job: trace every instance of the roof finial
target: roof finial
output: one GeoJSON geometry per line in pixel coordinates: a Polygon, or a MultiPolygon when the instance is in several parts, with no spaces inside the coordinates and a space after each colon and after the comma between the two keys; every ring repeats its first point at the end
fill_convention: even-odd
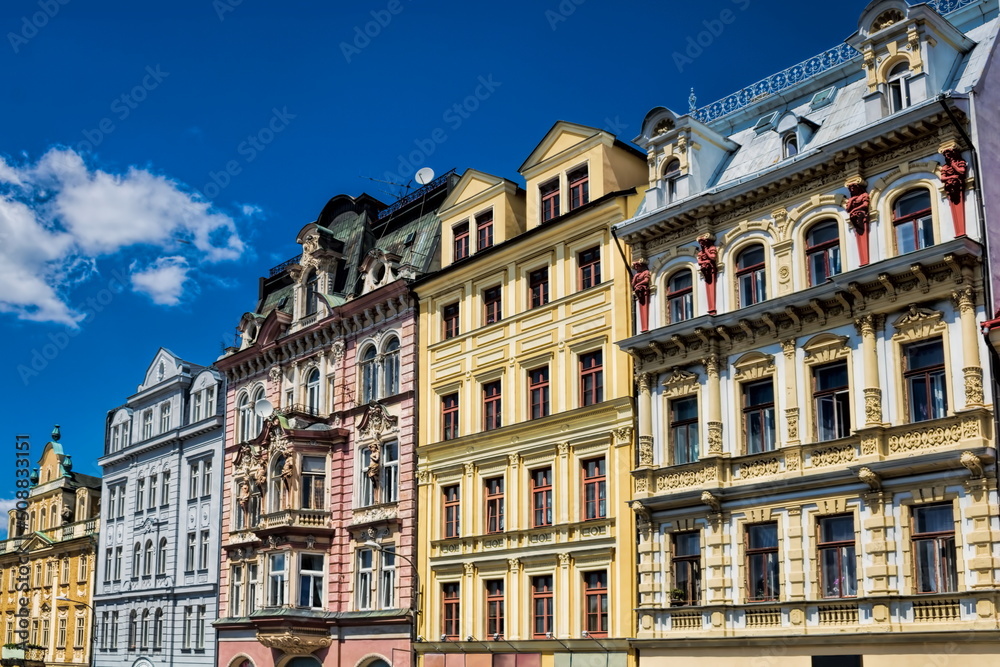
{"type": "Polygon", "coordinates": [[[54,442],[58,442],[61,438],[60,425],[55,425],[51,434],[51,437],[54,442]]]}
{"type": "Polygon", "coordinates": [[[693,86],[690,91],[690,94],[688,99],[689,103],[689,114],[692,114],[697,111],[697,100],[693,86]]]}

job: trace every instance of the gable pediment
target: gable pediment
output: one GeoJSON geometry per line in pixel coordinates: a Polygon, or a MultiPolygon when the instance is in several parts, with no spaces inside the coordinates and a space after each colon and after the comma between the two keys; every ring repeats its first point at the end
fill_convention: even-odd
{"type": "Polygon", "coordinates": [[[161,347],[148,367],[143,382],[137,389],[137,394],[160,383],[185,372],[183,361],[169,350],[161,347]]]}
{"type": "Polygon", "coordinates": [[[517,171],[522,174],[547,161],[602,133],[599,129],[559,120],[547,133],[517,171]]]}

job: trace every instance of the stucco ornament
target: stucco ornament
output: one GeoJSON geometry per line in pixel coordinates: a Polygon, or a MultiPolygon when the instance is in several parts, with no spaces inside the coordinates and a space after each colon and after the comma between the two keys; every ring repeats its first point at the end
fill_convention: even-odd
{"type": "Polygon", "coordinates": [[[649,268],[645,260],[640,259],[633,262],[632,267],[635,273],[632,278],[631,284],[634,296],[638,306],[638,311],[640,323],[640,332],[644,332],[648,331],[648,323],[649,299],[651,290],[650,285],[651,281],[649,268]]]}
{"type": "Polygon", "coordinates": [[[962,159],[958,149],[953,148],[944,150],[945,164],[940,167],[940,176],[946,193],[952,203],[961,203],[965,188],[965,179],[968,168],[967,162],[962,159]]]}
{"type": "Polygon", "coordinates": [[[371,401],[357,426],[357,431],[361,437],[378,438],[384,433],[398,430],[398,418],[392,415],[379,402],[371,401]]]}
{"type": "Polygon", "coordinates": [[[700,272],[707,286],[708,313],[714,315],[716,311],[716,289],[718,270],[717,260],[718,252],[715,236],[711,234],[705,234],[697,238],[700,248],[696,257],[700,272]]]}
{"type": "Polygon", "coordinates": [[[863,181],[854,181],[846,183],[850,194],[844,205],[857,236],[858,241],[859,263],[863,265],[869,264],[869,255],[868,236],[870,220],[870,196],[867,190],[867,183],[863,181]]]}
{"type": "Polygon", "coordinates": [[[277,633],[270,633],[258,632],[256,636],[258,642],[266,647],[280,650],[289,655],[309,655],[321,648],[329,647],[331,643],[331,637],[327,635],[320,636],[316,635],[306,635],[299,633],[293,633],[289,628],[283,632],[277,633]]]}
{"type": "Polygon", "coordinates": [[[961,464],[970,471],[972,477],[978,479],[984,477],[984,471],[981,459],[971,451],[964,451],[961,456],[960,459],[961,464]]]}

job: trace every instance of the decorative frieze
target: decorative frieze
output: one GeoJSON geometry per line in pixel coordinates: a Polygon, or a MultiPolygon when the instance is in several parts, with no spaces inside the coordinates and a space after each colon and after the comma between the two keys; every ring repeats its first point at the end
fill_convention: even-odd
{"type": "Polygon", "coordinates": [[[841,464],[846,464],[852,462],[856,459],[856,451],[854,445],[845,445],[824,448],[813,451],[810,457],[810,462],[813,467],[822,467],[841,464]]]}

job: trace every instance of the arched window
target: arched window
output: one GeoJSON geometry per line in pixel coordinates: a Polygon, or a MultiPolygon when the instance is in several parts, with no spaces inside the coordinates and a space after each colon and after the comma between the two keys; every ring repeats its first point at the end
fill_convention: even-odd
{"type": "Polygon", "coordinates": [[[783,151],[783,158],[790,158],[796,156],[799,151],[797,134],[793,131],[785,134],[782,141],[783,151]]]}
{"type": "Polygon", "coordinates": [[[251,439],[253,436],[251,431],[252,427],[252,419],[253,415],[249,395],[244,392],[240,397],[238,402],[239,430],[238,438],[241,442],[251,439]]]}
{"type": "Polygon", "coordinates": [[[153,544],[151,540],[147,540],[144,547],[143,562],[143,576],[149,576],[152,574],[153,554],[153,544]]]}
{"type": "Polygon", "coordinates": [[[677,198],[677,183],[681,175],[681,167],[679,159],[672,159],[666,165],[664,171],[664,183],[665,183],[667,203],[673,203],[677,198]]]}
{"type": "Polygon", "coordinates": [[[150,628],[150,614],[148,609],[144,609],[142,612],[141,621],[140,648],[143,649],[147,649],[149,644],[150,628]]]}
{"type": "Polygon", "coordinates": [[[766,299],[765,255],[763,246],[758,244],[751,246],[740,253],[737,259],[737,274],[739,306],[744,307],[758,303],[766,299]]]}
{"type": "Polygon", "coordinates": [[[315,314],[318,310],[318,284],[319,278],[316,271],[312,270],[309,274],[306,281],[306,307],[305,314],[310,315],[315,314]]]}
{"type": "Polygon", "coordinates": [[[167,566],[167,549],[168,541],[165,537],[160,539],[158,548],[157,567],[157,575],[165,575],[167,566]]]}
{"type": "Polygon", "coordinates": [[[810,285],[818,285],[823,283],[829,278],[841,272],[840,243],[838,223],[834,220],[826,220],[813,225],[806,234],[807,253],[807,260],[810,285]]]}
{"type": "Polygon", "coordinates": [[[930,193],[926,189],[920,188],[905,193],[897,199],[893,208],[893,222],[898,254],[904,254],[930,246],[934,244],[933,226],[932,222],[930,193]]]}
{"type": "Polygon", "coordinates": [[[268,496],[269,512],[276,512],[284,509],[284,482],[282,476],[282,472],[285,466],[286,460],[286,456],[282,455],[275,458],[272,464],[270,478],[270,483],[268,491],[268,496]]]}
{"type": "Polygon", "coordinates": [[[318,368],[313,368],[307,376],[306,389],[306,398],[307,408],[310,414],[315,415],[319,415],[319,400],[320,378],[320,372],[318,368]]]}
{"type": "Polygon", "coordinates": [[[133,650],[136,648],[137,622],[137,614],[135,610],[129,612],[128,631],[128,639],[127,644],[129,649],[133,650]]]}
{"type": "Polygon", "coordinates": [[[257,414],[255,408],[257,403],[265,398],[265,392],[263,387],[258,387],[254,394],[253,399],[251,402],[250,408],[253,413],[253,421],[254,429],[251,437],[257,437],[263,428],[263,417],[257,414]]]}
{"type": "Polygon", "coordinates": [[[364,352],[362,356],[361,366],[362,388],[362,403],[367,403],[377,399],[378,395],[378,383],[377,352],[374,346],[369,346],[364,352]]]}
{"type": "Polygon", "coordinates": [[[139,577],[141,558],[141,543],[136,542],[133,549],[132,568],[132,577],[135,578],[139,577]]]}
{"type": "Polygon", "coordinates": [[[153,629],[152,650],[158,650],[162,649],[163,643],[163,610],[158,608],[155,612],[153,629]]]}
{"type": "Polygon", "coordinates": [[[909,86],[910,70],[907,62],[901,62],[892,68],[887,77],[888,97],[890,113],[895,113],[909,107],[911,103],[909,86]]]}
{"type": "Polygon", "coordinates": [[[399,354],[400,344],[397,338],[391,337],[385,345],[383,353],[383,360],[384,382],[382,395],[386,396],[392,396],[399,393],[399,385],[400,363],[399,354]]]}
{"type": "Polygon", "coordinates": [[[691,270],[684,269],[676,272],[668,279],[667,286],[668,323],[677,323],[693,317],[693,280],[691,270]]]}

